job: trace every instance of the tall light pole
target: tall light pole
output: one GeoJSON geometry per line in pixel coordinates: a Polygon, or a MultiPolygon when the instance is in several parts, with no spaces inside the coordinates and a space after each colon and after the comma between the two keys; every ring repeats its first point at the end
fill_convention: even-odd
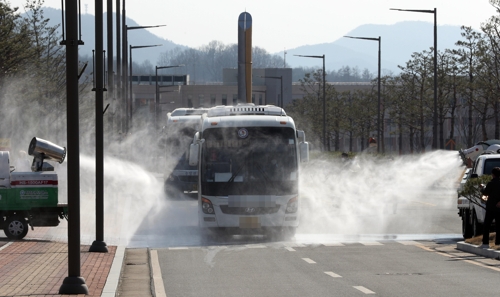
{"type": "Polygon", "coordinates": [[[280,107],[283,108],[283,81],[282,83],[283,76],[260,76],[260,78],[264,78],[279,79],[280,81],[280,91],[281,95],[280,102],[280,107]]]}
{"type": "Polygon", "coordinates": [[[158,117],[159,109],[159,102],[160,100],[159,95],[158,76],[158,70],[160,69],[175,68],[185,66],[184,64],[179,64],[181,65],[163,66],[155,66],[155,128],[157,129],[159,128],[158,124],[158,120],[159,116],[158,117]]]}
{"type": "Polygon", "coordinates": [[[434,102],[433,125],[433,137],[432,148],[437,150],[438,146],[437,129],[438,122],[437,115],[437,9],[431,10],[423,10],[401,9],[392,8],[389,10],[403,11],[423,13],[434,13],[434,102]]]}
{"type": "Polygon", "coordinates": [[[89,291],[84,279],[81,275],[80,250],[80,181],[80,167],[79,110],[78,102],[79,96],[79,85],[78,78],[79,74],[78,63],[78,47],[81,42],[78,32],[78,5],[77,1],[65,0],[65,15],[66,35],[60,43],[66,47],[66,99],[67,105],[66,109],[67,113],[67,152],[70,157],[67,159],[68,227],[68,249],[67,253],[68,265],[68,275],[64,280],[59,290],[59,294],[88,294],[89,291]]]}
{"type": "Polygon", "coordinates": [[[325,86],[326,86],[325,65],[325,55],[323,54],[322,56],[308,55],[295,55],[293,56],[304,57],[315,58],[319,58],[323,59],[323,147],[326,152],[327,147],[326,138],[326,90],[325,86]]]}
{"type": "MultiPolygon", "coordinates": [[[[131,79],[127,79],[128,75],[132,75],[127,73],[127,58],[128,38],[128,31],[131,30],[154,28],[166,26],[166,25],[141,26],[126,26],[124,18],[123,23],[123,60],[122,65],[123,70],[122,81],[123,95],[125,104],[124,108],[125,118],[125,127],[124,131],[128,133],[129,125],[129,121],[131,121],[130,114],[131,116],[131,109],[130,111],[131,102],[129,102],[129,95],[126,93],[129,88],[128,83],[131,79]]],[[[123,5],[125,8],[125,0],[124,1],[123,5]]],[[[124,16],[126,11],[123,11],[124,16]]],[[[131,91],[131,85],[130,88],[131,91]]]]}
{"type": "Polygon", "coordinates": [[[152,45],[134,46],[130,45],[130,50],[129,57],[130,59],[129,64],[130,80],[129,78],[130,90],[130,98],[127,98],[127,127],[126,131],[128,132],[129,126],[133,125],[132,124],[132,95],[133,97],[132,90],[132,51],[133,49],[146,48],[153,47],[162,46],[161,44],[159,45],[152,45]]]}
{"type": "Polygon", "coordinates": [[[381,137],[381,92],[381,57],[381,39],[380,35],[378,38],[363,37],[343,36],[345,37],[355,39],[367,40],[374,41],[378,41],[378,95],[377,116],[377,153],[380,153],[380,144],[382,140],[381,137]]]}

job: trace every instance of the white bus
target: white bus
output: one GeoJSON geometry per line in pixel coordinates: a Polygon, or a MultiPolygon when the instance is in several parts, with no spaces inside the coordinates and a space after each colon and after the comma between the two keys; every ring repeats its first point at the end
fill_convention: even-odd
{"type": "Polygon", "coordinates": [[[207,112],[207,108],[178,108],[167,114],[167,123],[165,127],[165,145],[167,166],[164,170],[164,190],[167,195],[174,196],[186,192],[192,192],[197,191],[198,183],[198,168],[195,166],[189,166],[188,159],[189,146],[192,141],[192,137],[199,128],[201,115],[207,112]]]}
{"type": "Polygon", "coordinates": [[[255,106],[251,103],[234,106],[219,106],[211,108],[201,117],[201,128],[195,135],[190,151],[189,160],[191,165],[198,165],[199,174],[198,179],[198,215],[200,227],[209,228],[259,229],[261,231],[268,229],[285,229],[292,235],[299,224],[299,163],[308,161],[309,154],[304,132],[296,129],[293,119],[287,115],[283,109],[275,106],[255,106]]]}

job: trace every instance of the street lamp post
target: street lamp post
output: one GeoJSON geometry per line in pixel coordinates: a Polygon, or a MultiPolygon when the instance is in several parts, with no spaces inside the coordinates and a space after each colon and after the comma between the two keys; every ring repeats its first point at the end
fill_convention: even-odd
{"type": "Polygon", "coordinates": [[[381,133],[381,86],[381,39],[380,35],[378,38],[363,37],[343,36],[345,37],[355,39],[367,40],[374,41],[378,41],[378,95],[377,116],[377,153],[380,153],[381,133]]]}
{"type": "Polygon", "coordinates": [[[161,44],[159,45],[154,45],[134,46],[130,45],[130,52],[129,57],[130,55],[129,67],[130,77],[129,81],[130,87],[130,98],[126,97],[128,98],[127,107],[127,120],[127,130],[128,132],[129,126],[129,125],[132,126],[132,96],[133,98],[132,89],[132,51],[133,49],[146,48],[153,47],[162,46],[161,44]]]}
{"type": "Polygon", "coordinates": [[[280,91],[281,95],[280,102],[280,107],[283,108],[283,81],[282,83],[283,76],[260,76],[260,78],[264,78],[279,79],[280,81],[280,91]]]}
{"type": "Polygon", "coordinates": [[[322,56],[308,55],[295,55],[293,56],[304,57],[315,58],[319,58],[323,59],[323,147],[326,152],[327,147],[326,138],[326,90],[325,85],[326,87],[325,67],[325,55],[323,54],[322,56]]]}
{"type": "MultiPolygon", "coordinates": [[[[123,21],[123,46],[122,44],[123,49],[122,70],[123,68],[122,79],[123,95],[125,106],[124,105],[125,122],[125,126],[124,131],[128,133],[129,125],[129,120],[131,123],[131,118],[129,118],[131,115],[130,105],[131,103],[129,100],[129,96],[126,91],[129,90],[129,86],[127,86],[130,79],[127,79],[127,75],[132,75],[127,73],[127,58],[128,38],[128,31],[131,30],[154,28],[166,26],[166,25],[141,26],[129,26],[125,25],[125,18],[123,21]]],[[[125,0],[123,0],[123,7],[125,7],[125,0]]],[[[123,15],[125,15],[125,11],[123,11],[123,15]]],[[[130,91],[131,93],[131,85],[130,87],[130,91]]],[[[132,96],[132,94],[129,95],[132,96]]]]}
{"type": "Polygon", "coordinates": [[[184,64],[179,64],[181,65],[163,66],[155,66],[155,128],[157,129],[159,128],[158,124],[158,120],[159,116],[158,117],[159,109],[159,95],[158,76],[158,70],[160,69],[175,68],[185,66],[184,64]]]}
{"type": "Polygon", "coordinates": [[[433,136],[432,149],[438,149],[437,138],[437,127],[438,123],[437,114],[437,9],[431,10],[422,10],[404,9],[400,9],[392,8],[389,10],[402,11],[412,12],[425,13],[434,13],[434,102],[433,125],[433,136]]]}

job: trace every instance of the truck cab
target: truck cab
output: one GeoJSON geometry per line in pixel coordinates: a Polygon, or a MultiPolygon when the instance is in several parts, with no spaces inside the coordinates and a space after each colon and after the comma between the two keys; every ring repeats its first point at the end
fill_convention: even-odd
{"type": "MultiPolygon", "coordinates": [[[[481,235],[486,211],[485,210],[485,200],[476,197],[470,198],[460,196],[458,197],[457,206],[459,211],[459,215],[462,219],[462,231],[464,238],[468,238],[481,235]]],[[[465,172],[459,187],[459,193],[463,188],[466,182],[472,178],[477,178],[484,175],[489,175],[494,167],[500,167],[500,154],[496,153],[484,153],[476,157],[472,167],[465,172]]]]}
{"type": "Polygon", "coordinates": [[[59,225],[59,218],[66,218],[67,214],[67,204],[58,204],[58,177],[51,165],[44,162],[43,159],[54,160],[60,162],[64,160],[66,150],[45,140],[33,138],[30,148],[30,155],[35,155],[31,172],[17,172],[15,166],[10,165],[10,155],[9,151],[0,151],[0,225],[8,239],[21,239],[25,237],[28,231],[28,226],[35,227],[50,227],[59,225]]]}

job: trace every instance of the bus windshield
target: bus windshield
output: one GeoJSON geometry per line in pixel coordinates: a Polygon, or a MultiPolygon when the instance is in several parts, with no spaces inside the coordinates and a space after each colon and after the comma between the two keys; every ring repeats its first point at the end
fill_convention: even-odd
{"type": "Polygon", "coordinates": [[[203,131],[204,144],[202,150],[202,166],[201,171],[202,193],[211,196],[242,195],[286,195],[296,193],[297,189],[298,178],[295,134],[293,128],[279,127],[232,127],[228,128],[213,128],[203,131]]]}

